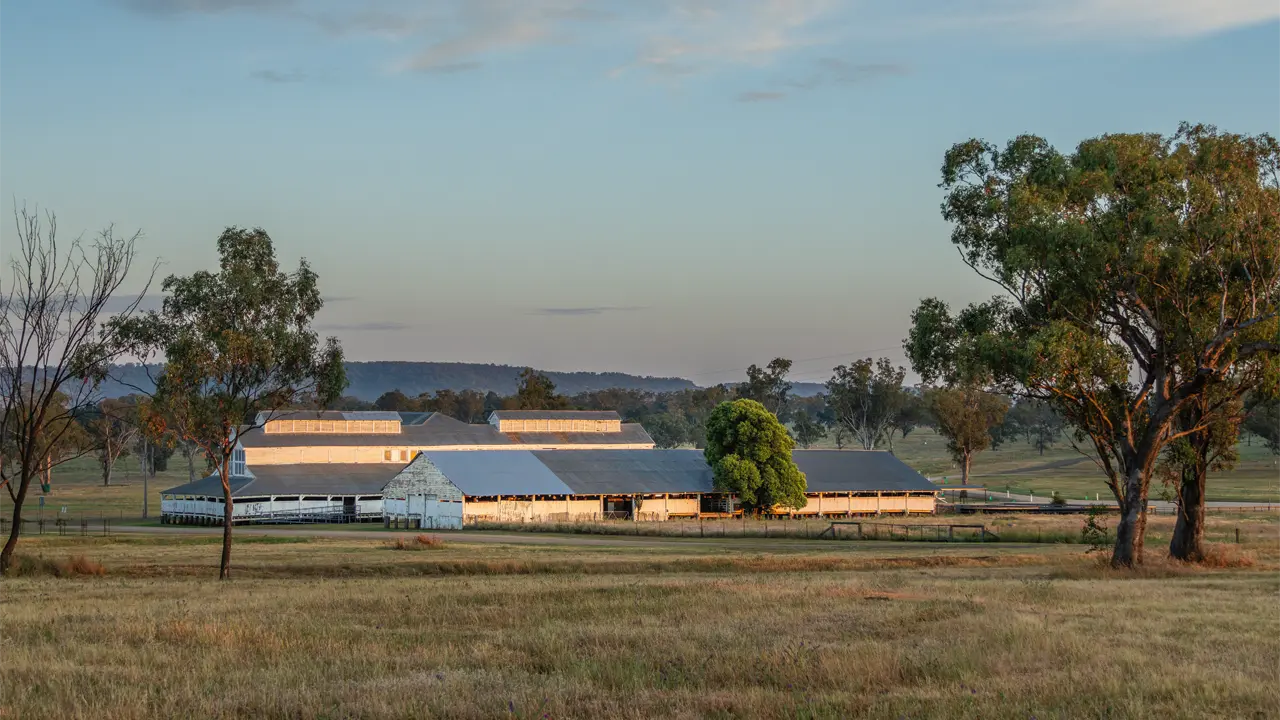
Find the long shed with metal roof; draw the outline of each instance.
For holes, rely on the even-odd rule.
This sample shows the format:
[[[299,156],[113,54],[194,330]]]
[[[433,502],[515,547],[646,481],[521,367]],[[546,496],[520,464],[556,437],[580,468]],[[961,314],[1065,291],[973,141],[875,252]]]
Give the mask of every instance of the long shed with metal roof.
[[[467,521],[574,521],[621,517],[650,520],[731,515],[738,511],[734,495],[715,489],[713,473],[700,450],[529,450],[515,449],[462,452],[429,450],[416,452],[402,462],[248,465],[245,477],[232,478],[237,523],[286,521],[292,512],[301,520],[323,516],[333,519],[411,519],[428,527],[459,527]],[[891,454],[872,451],[796,450],[792,457],[807,479],[806,506],[784,511],[793,516],[819,516],[933,512],[937,487]],[[162,513],[172,521],[221,517],[221,482],[214,476],[163,491]]]

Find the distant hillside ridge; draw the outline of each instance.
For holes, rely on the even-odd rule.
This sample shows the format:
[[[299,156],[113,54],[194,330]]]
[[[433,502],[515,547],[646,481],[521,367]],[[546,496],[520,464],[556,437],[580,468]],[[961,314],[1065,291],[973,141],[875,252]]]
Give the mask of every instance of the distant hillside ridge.
[[[459,391],[467,389],[509,395],[516,391],[517,377],[523,366],[470,363],[374,361],[345,363],[349,385],[344,394],[369,401],[375,400],[384,393],[396,389],[411,397],[422,393],[448,389]],[[662,392],[696,388],[693,382],[682,378],[639,376],[615,372],[563,372],[543,371],[556,384],[557,392],[568,395],[589,391],[617,388]],[[102,396],[114,398],[137,392],[150,392],[154,389],[148,375],[157,376],[161,366],[153,365],[148,368],[138,364],[113,366],[110,378],[98,389]]]
[[[825,384],[814,382],[797,382],[792,384],[791,394],[798,397],[810,397],[822,394],[826,394],[827,390]]]

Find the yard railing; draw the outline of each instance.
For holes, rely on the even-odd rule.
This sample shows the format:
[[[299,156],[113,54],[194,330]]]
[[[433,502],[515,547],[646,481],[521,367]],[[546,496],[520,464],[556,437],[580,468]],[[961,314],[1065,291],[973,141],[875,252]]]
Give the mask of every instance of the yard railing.
[[[856,540],[893,540],[941,542],[970,542],[975,540],[979,542],[998,541],[998,537],[983,524],[902,524],[875,522],[849,521],[833,521],[820,537],[841,538],[841,531],[856,533]]]
[[[236,525],[253,524],[334,524],[379,521],[384,517],[382,512],[361,512],[341,503],[335,503],[314,507],[281,509],[244,516],[234,517],[232,522]],[[220,510],[210,512],[196,511],[186,511],[165,513],[162,517],[162,524],[206,525],[221,525],[224,520],[224,513]]]
[[[19,523],[19,535],[39,535],[54,534],[62,536],[72,535],[87,536],[94,535],[109,536],[114,530],[118,530],[120,520],[105,516],[90,518],[83,517],[75,519],[59,516],[48,518],[23,518]],[[12,520],[0,517],[0,535],[8,535],[13,525]]]

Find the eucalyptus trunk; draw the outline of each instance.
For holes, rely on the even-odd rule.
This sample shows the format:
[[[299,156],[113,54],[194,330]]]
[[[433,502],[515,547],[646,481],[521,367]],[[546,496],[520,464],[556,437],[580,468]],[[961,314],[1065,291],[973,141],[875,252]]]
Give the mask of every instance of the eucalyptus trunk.
[[[1170,556],[1175,559],[1191,562],[1201,562],[1204,558],[1204,546],[1205,494],[1207,469],[1204,463],[1198,463],[1193,467],[1187,467],[1182,470],[1178,492],[1178,514],[1170,546]]]
[[[21,533],[21,511],[30,482],[30,477],[25,480],[20,481],[13,506],[9,536],[0,554],[0,576],[4,575],[11,566],[13,555]]]
[[[111,439],[107,439],[102,450],[103,454],[102,460],[103,472],[103,487],[110,486],[112,477],[112,473],[114,462],[114,457]]]
[[[1111,561],[1112,568],[1133,568],[1142,564],[1146,523],[1146,486],[1148,478],[1143,473],[1139,466],[1132,466],[1125,472],[1122,496],[1118,497],[1120,508],[1120,518],[1116,530],[1116,540]]]
[[[219,468],[219,472],[224,494],[224,511],[223,538],[219,580],[228,580],[231,576],[231,557],[233,514],[233,503],[229,480],[229,460],[224,456]]]

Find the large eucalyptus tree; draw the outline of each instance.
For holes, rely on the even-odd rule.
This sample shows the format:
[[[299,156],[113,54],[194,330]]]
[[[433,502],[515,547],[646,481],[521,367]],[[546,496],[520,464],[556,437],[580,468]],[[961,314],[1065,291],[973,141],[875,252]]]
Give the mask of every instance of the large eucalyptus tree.
[[[1183,125],[1172,138],[1153,134],[1108,135],[1084,141],[1070,154],[1059,153],[1040,137],[1019,136],[1002,149],[977,139],[958,144],[947,153],[942,171],[943,216],[955,225],[951,238],[964,262],[1003,291],[991,302],[966,308],[953,318],[944,304],[926,300],[915,318],[913,362],[920,370],[942,373],[988,372],[997,382],[1052,403],[1091,446],[1121,510],[1112,565],[1129,567],[1141,562],[1148,492],[1155,464],[1167,443],[1194,434],[1219,416],[1217,404],[1232,402],[1252,387],[1275,387],[1280,346],[1280,146],[1273,137],[1229,134],[1204,125]],[[1195,414],[1202,420],[1174,424],[1183,408],[1206,397],[1211,401]]]
[[[170,431],[197,446],[219,473],[224,499],[223,540],[219,579],[229,579],[233,516],[231,479],[233,454],[243,433],[266,424],[276,413],[305,397],[325,404],[338,398],[346,384],[341,348],[334,337],[322,343],[310,325],[322,305],[317,276],[304,259],[293,273],[280,270],[271,239],[262,229],[248,230],[230,227],[218,238],[219,272],[199,271],[187,277],[171,276],[163,280],[164,308],[119,322],[118,334],[130,340],[132,353],[145,358],[159,354],[166,360],[155,387],[154,408]]]

